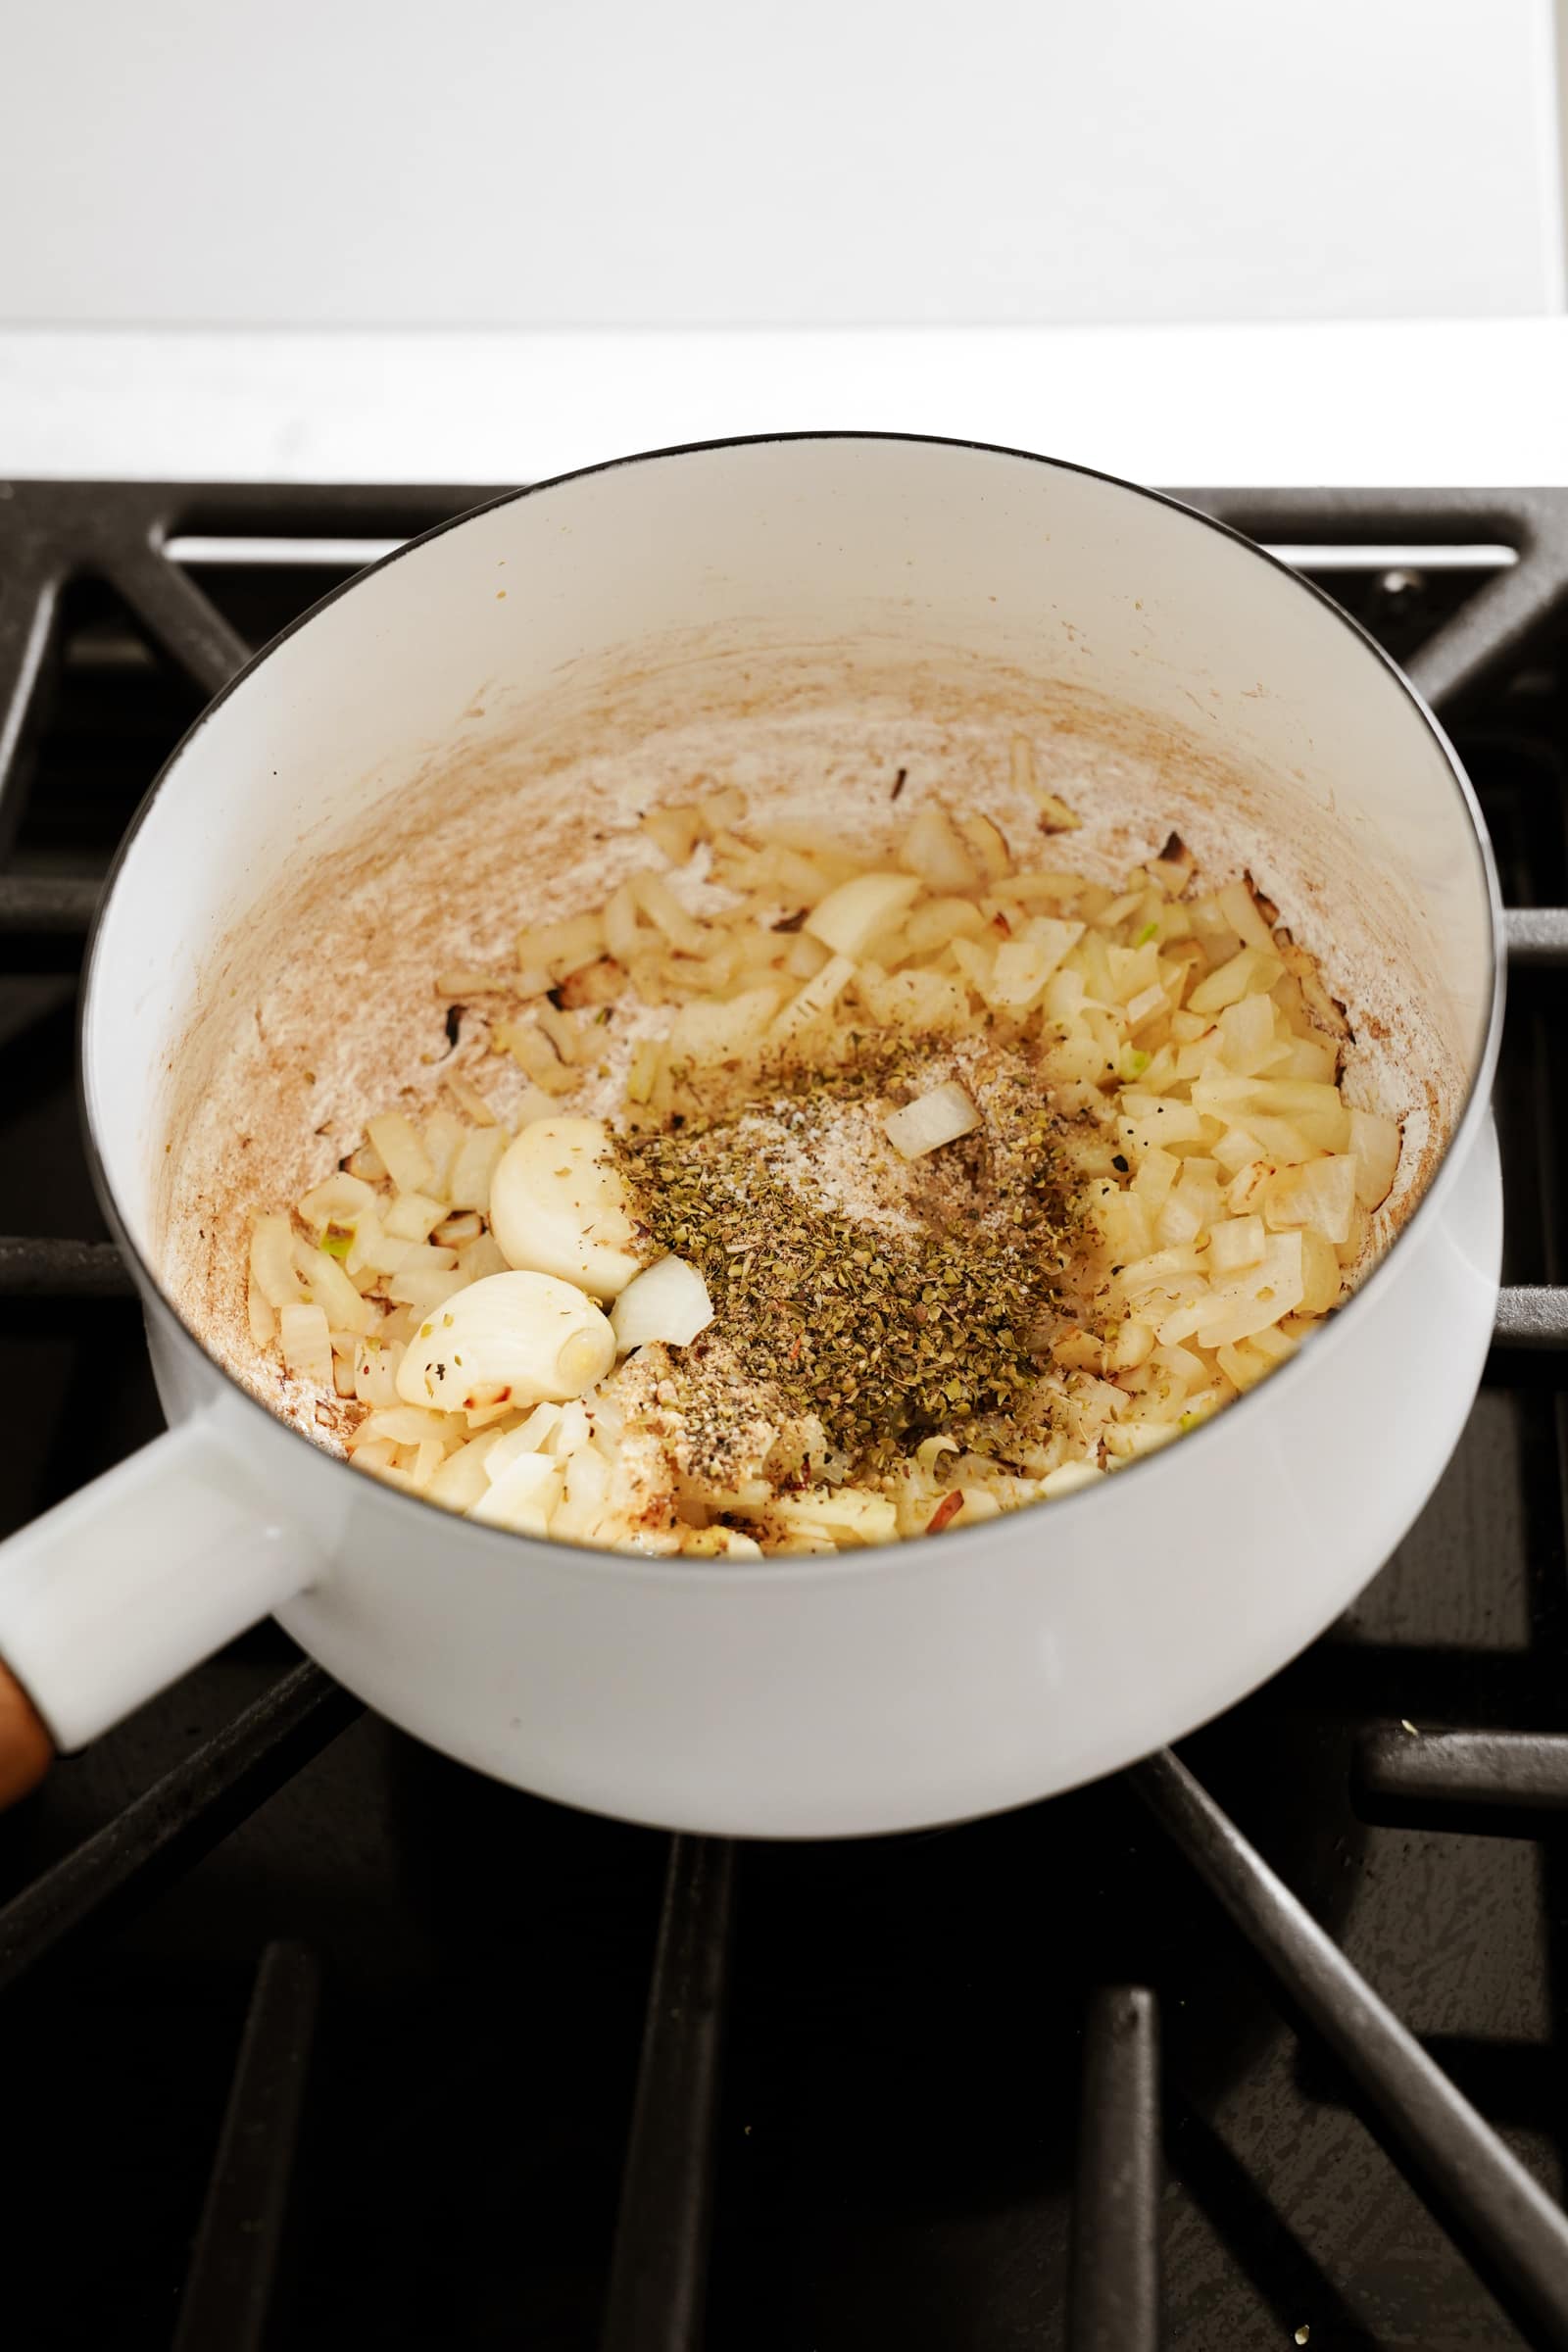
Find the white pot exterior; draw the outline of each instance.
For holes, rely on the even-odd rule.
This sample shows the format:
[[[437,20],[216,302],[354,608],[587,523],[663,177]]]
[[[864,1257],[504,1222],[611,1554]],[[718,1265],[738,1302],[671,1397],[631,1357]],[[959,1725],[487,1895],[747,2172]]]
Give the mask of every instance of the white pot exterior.
[[[612,1555],[514,1538],[460,1521],[355,1474],[271,1417],[211,1363],[138,1263],[159,1385],[172,1419],[202,1413],[216,1446],[283,1505],[314,1582],[277,1612],[306,1649],[369,1703],[453,1755],[522,1787],[599,1811],[699,1831],[815,1836],[903,1829],[1014,1805],[1117,1767],[1197,1724],[1255,1685],[1320,1632],[1382,1563],[1431,1492],[1468,1412],[1493,1326],[1500,1251],[1500,1184],[1486,1096],[1496,1040],[1495,887],[1467,790],[1439,729],[1376,649],[1310,590],[1229,535],[1145,493],[1025,457],[946,444],[823,436],[674,454],[553,484],[435,536],[363,580],[272,649],[209,714],[172,762],[122,861],[94,948],[84,1022],[84,1092],[111,1213],[139,1253],[148,1243],[162,1076],[200,971],[226,930],[283,870],[312,812],[393,790],[498,670],[526,687],[573,657],[714,618],[818,612],[829,629],[902,598],[921,622],[975,643],[1031,599],[1063,671],[1175,718],[1190,679],[1204,678],[1224,736],[1291,779],[1285,790],[1395,872],[1422,935],[1443,941],[1443,1023],[1477,1086],[1425,1201],[1360,1295],[1279,1374],[1193,1436],[1080,1494],[928,1544],[746,1567]],[[45,1716],[68,1722],[69,1706],[35,1687]]]
[[[933,1543],[751,1568],[590,1553],[469,1526],[348,1471],[305,1443],[216,1375],[160,1300],[152,1314],[181,1357],[180,1393],[215,1392],[235,1447],[259,1459],[331,1569],[277,1613],[291,1635],[348,1688],[429,1742],[500,1778],[584,1808],[665,1826],[730,1834],[813,1837],[899,1830],[996,1811],[1092,1779],[1197,1726],[1259,1683],[1323,1630],[1391,1553],[1439,1477],[1469,1412],[1492,1329],[1502,1233],[1495,1141],[1487,1122],[1439,1214],[1393,1251],[1378,1312],[1343,1318],[1245,1403],[1090,1492]]]

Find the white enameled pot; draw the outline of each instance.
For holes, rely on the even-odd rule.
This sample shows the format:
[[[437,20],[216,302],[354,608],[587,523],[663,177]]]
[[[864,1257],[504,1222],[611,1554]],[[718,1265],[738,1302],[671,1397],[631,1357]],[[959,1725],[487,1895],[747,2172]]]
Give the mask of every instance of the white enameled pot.
[[[1227,530],[1141,488],[1019,453],[897,436],[813,434],[666,452],[549,482],[429,535],[353,582],[264,652],[199,721],[160,777],[122,854],[91,946],[81,1035],[84,1107],[104,1206],[138,1282],[170,1433],[0,1550],[0,1653],[12,1668],[12,1781],[46,1745],[74,1748],[268,1611],[332,1675],[412,1733],[488,1773],[576,1806],[702,1832],[814,1836],[900,1830],[1006,1808],[1119,1767],[1232,1703],[1321,1632],[1382,1563],[1432,1491],[1469,1410],[1494,1317],[1501,1198],[1489,1098],[1501,1007],[1496,883],[1474,797],[1444,734],[1398,671],[1348,617],[1298,577]],[[237,926],[260,921],[320,810],[371,827],[490,683],[524,701],[577,663],[613,664],[710,626],[765,647],[787,640],[1007,650],[1160,728],[1186,726],[1265,786],[1269,822],[1316,844],[1327,899],[1376,877],[1390,914],[1387,947],[1457,1075],[1452,1132],[1414,1213],[1353,1300],[1279,1373],[1200,1430],[1085,1493],[927,1543],[751,1565],[612,1555],[517,1538],[454,1518],[354,1472],[270,1414],[220,1368],[169,1303],[156,1255],[167,1078],[203,978]]]

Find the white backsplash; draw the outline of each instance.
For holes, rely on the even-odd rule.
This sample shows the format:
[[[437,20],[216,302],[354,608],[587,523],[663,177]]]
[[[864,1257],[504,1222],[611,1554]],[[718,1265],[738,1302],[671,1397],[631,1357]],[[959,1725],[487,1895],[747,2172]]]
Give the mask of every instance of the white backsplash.
[[[1561,213],[1550,0],[1320,0],[1310,9],[1237,0],[1116,0],[1090,9],[1054,0],[974,0],[959,10],[890,0],[795,0],[791,8],[682,0],[659,9],[492,0],[276,0],[265,11],[162,0],[13,16],[0,175],[0,324],[361,326],[926,325],[1533,315],[1562,308]]]

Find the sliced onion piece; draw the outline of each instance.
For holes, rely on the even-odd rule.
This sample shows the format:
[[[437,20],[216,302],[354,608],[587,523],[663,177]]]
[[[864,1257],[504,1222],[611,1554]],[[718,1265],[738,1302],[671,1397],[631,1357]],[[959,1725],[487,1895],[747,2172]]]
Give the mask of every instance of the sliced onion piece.
[[[525,1453],[538,1453],[548,1450],[563,1418],[562,1407],[556,1403],[540,1403],[519,1427],[490,1442],[485,1467],[490,1483],[495,1483],[518,1456]]]
[[[437,1470],[427,1490],[429,1499],[457,1512],[466,1512],[484,1497],[489,1489],[486,1461],[488,1450],[497,1441],[487,1433],[470,1439],[447,1456]]]
[[[696,1267],[676,1256],[667,1256],[637,1275],[616,1299],[611,1315],[617,1351],[622,1354],[655,1341],[685,1348],[713,1320],[713,1309],[704,1277]]]
[[[393,1406],[397,1399],[396,1374],[404,1352],[403,1345],[383,1342],[373,1337],[360,1342],[356,1349],[354,1364],[355,1395],[359,1401],[377,1408]]]
[[[787,1045],[830,1010],[856,973],[856,965],[847,956],[834,955],[783,1008],[772,1024],[767,1036],[777,1045]]]
[[[1355,1203],[1360,1164],[1350,1153],[1335,1153],[1280,1169],[1265,1186],[1262,1197],[1264,1221],[1272,1231],[1303,1227],[1314,1228],[1336,1247],[1348,1240]]]
[[[766,984],[727,1000],[696,999],[683,1005],[675,1016],[666,1045],[671,1059],[701,1065],[741,1054],[760,1043],[779,1007],[780,990]]]
[[[308,1292],[310,1302],[325,1311],[330,1329],[360,1337],[371,1331],[377,1319],[375,1310],[364,1298],[336,1259],[323,1250],[298,1247],[294,1261]]]
[[[1208,1256],[1211,1269],[1216,1274],[1234,1273],[1260,1262],[1266,1251],[1266,1235],[1262,1217],[1252,1214],[1215,1220],[1210,1228]]]
[[[434,1176],[433,1164],[417,1133],[408,1118],[400,1113],[388,1112],[368,1120],[366,1131],[371,1147],[384,1164],[396,1188],[401,1191],[421,1191],[429,1186]]]
[[[297,1204],[301,1218],[318,1234],[330,1225],[351,1229],[360,1217],[374,1207],[376,1197],[371,1185],[345,1171],[338,1171],[306,1193]]]
[[[788,1529],[803,1532],[822,1531],[869,1544],[892,1541],[897,1535],[897,1509],[891,1498],[868,1489],[848,1486],[778,1496],[769,1513]]]
[[[858,875],[830,892],[811,911],[802,928],[838,956],[857,958],[876,935],[903,914],[919,892],[920,882],[912,876],[882,872]]]
[[[419,1192],[406,1192],[398,1195],[387,1209],[382,1221],[383,1231],[390,1240],[423,1244],[448,1213],[444,1202]]]
[[[961,892],[975,887],[980,878],[975,862],[945,812],[935,806],[922,811],[910,824],[899,850],[900,862],[932,891]]]
[[[252,1283],[270,1308],[277,1311],[306,1300],[305,1288],[297,1272],[294,1257],[294,1238],[288,1217],[270,1213],[255,1218],[250,1242],[249,1270]]]
[[[304,1303],[284,1304],[278,1312],[279,1344],[285,1368],[292,1374],[329,1391],[333,1388],[332,1355],[326,1315],[318,1305]]]
[[[1400,1151],[1400,1129],[1394,1119],[1353,1107],[1349,1113],[1349,1151],[1356,1163],[1356,1198],[1366,1209],[1379,1206],[1393,1187]]]
[[[528,1453],[517,1456],[466,1512],[468,1518],[516,1533],[545,1534],[564,1491],[563,1467],[550,1456]]]
[[[457,1211],[475,1208],[480,1214],[489,1209],[489,1191],[506,1149],[506,1127],[480,1127],[461,1140],[452,1167],[452,1181],[447,1189],[447,1204]],[[541,1098],[548,1103],[549,1098],[541,1091]]]
[[[952,1080],[887,1115],[882,1123],[890,1142],[905,1159],[913,1160],[976,1129],[981,1123],[980,1115],[960,1085]]]

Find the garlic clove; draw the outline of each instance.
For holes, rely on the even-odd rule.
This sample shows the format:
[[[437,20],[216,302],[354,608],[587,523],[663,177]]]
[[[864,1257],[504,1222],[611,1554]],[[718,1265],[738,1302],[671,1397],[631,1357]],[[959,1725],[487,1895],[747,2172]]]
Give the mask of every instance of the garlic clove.
[[[617,1298],[610,1315],[618,1353],[624,1353],[655,1341],[682,1347],[689,1345],[713,1318],[713,1307],[702,1273],[694,1266],[676,1256],[668,1256],[637,1274]]]
[[[405,1401],[447,1411],[469,1409],[470,1399],[494,1404],[507,1399],[519,1406],[574,1398],[601,1379],[613,1363],[616,1343],[609,1321],[596,1304],[571,1284],[539,1273],[514,1271],[485,1277],[454,1295],[419,1325],[397,1369],[398,1394]]]
[[[611,1152],[609,1131],[602,1121],[584,1117],[556,1117],[532,1122],[516,1137],[497,1165],[491,1182],[489,1212],[492,1234],[511,1266],[560,1277],[602,1297],[614,1297],[638,1274],[640,1262],[632,1250],[634,1234],[624,1188]]]

